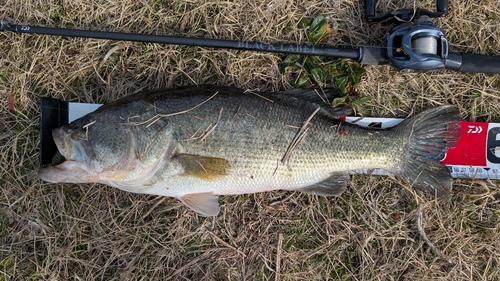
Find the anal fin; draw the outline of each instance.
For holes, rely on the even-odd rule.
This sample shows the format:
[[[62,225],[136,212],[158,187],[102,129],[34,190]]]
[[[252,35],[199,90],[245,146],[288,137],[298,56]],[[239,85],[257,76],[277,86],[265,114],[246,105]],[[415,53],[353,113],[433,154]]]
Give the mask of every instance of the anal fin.
[[[191,209],[197,213],[203,216],[216,216],[220,211],[220,207],[218,201],[218,196],[217,196],[210,192],[205,193],[196,193],[186,194],[178,199]]]
[[[346,190],[347,184],[348,179],[349,181],[349,176],[344,173],[335,173],[327,179],[313,185],[298,189],[298,191],[314,195],[323,196],[334,196],[338,197]]]

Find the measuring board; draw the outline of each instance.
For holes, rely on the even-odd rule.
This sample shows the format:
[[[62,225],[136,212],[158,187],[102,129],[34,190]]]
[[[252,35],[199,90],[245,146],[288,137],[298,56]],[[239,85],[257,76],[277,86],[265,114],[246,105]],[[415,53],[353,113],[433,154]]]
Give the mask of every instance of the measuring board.
[[[445,157],[441,162],[447,166],[454,178],[500,179],[500,123],[476,122],[460,121],[460,137],[455,147],[448,150]],[[342,117],[341,120],[346,122],[368,127],[373,127],[385,129],[397,125],[405,119],[391,118],[374,118],[346,117]],[[380,170],[372,171],[356,171],[360,173],[387,174],[387,172]]]

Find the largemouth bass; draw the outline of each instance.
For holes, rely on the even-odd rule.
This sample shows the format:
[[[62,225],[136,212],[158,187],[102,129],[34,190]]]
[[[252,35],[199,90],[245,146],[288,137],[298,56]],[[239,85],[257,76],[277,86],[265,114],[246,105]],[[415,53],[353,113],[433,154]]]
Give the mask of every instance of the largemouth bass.
[[[47,182],[88,183],[100,183],[131,192],[175,197],[202,216],[216,216],[219,212],[218,195],[244,194],[276,190],[295,190],[323,196],[340,196],[345,190],[349,178],[348,171],[379,168],[387,170],[417,189],[443,197],[447,196],[452,186],[452,179],[446,166],[440,163],[449,148],[454,147],[459,137],[459,115],[455,106],[443,106],[428,110],[404,121],[396,127],[384,130],[363,128],[335,120],[335,113],[329,104],[322,102],[319,95],[297,91],[262,94],[255,94],[232,88],[213,86],[201,86],[152,91],[132,95],[110,103],[79,119],[52,132],[62,163],[39,169],[38,176]]]

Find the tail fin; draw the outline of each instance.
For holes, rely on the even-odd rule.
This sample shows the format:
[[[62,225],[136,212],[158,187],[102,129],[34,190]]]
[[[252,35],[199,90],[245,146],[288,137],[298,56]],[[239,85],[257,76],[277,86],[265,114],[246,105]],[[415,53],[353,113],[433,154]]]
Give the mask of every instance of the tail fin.
[[[449,194],[452,187],[452,178],[449,171],[445,165],[439,162],[445,158],[447,150],[455,146],[460,136],[459,113],[455,106],[448,105],[430,109],[404,121],[398,128],[406,137],[407,141],[405,155],[401,168],[396,174],[415,188],[425,192],[434,194],[441,198],[446,198]]]

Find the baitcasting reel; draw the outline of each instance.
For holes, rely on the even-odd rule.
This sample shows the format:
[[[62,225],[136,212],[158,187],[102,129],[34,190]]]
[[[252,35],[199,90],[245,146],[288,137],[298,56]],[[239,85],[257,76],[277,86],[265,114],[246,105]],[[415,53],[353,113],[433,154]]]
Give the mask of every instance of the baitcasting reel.
[[[370,22],[384,21],[388,19],[401,23],[387,34],[387,58],[398,70],[414,70],[421,71],[444,68],[446,67],[451,68],[453,64],[453,60],[449,61],[448,43],[443,30],[434,26],[431,19],[435,17],[444,17],[448,12],[447,0],[437,0],[436,8],[437,12],[434,12],[419,8],[415,10],[411,9],[401,9],[386,13],[380,16],[375,16],[375,10],[376,0],[366,0],[366,19]]]
[[[439,28],[433,26],[431,19],[427,16],[422,16],[414,22],[403,24],[393,29],[387,36],[387,57],[394,66],[400,70],[420,70],[422,71],[436,69],[445,68],[447,63],[449,64],[448,42],[443,31]]]
[[[422,8],[412,9],[402,9],[388,12],[380,16],[375,16],[375,10],[376,0],[366,0],[366,19],[370,22],[376,22],[390,20],[399,24],[387,34],[387,46],[385,54],[375,54],[375,56],[385,56],[386,59],[399,70],[404,71],[416,70],[417,71],[426,71],[444,68],[464,72],[474,72],[499,73],[500,69],[500,62],[499,57],[468,54],[457,54],[449,52],[449,45],[443,30],[433,25],[431,18],[443,17],[447,15],[448,9],[447,0],[436,0],[436,11],[430,11]],[[383,60],[378,60],[379,65],[385,63]]]

